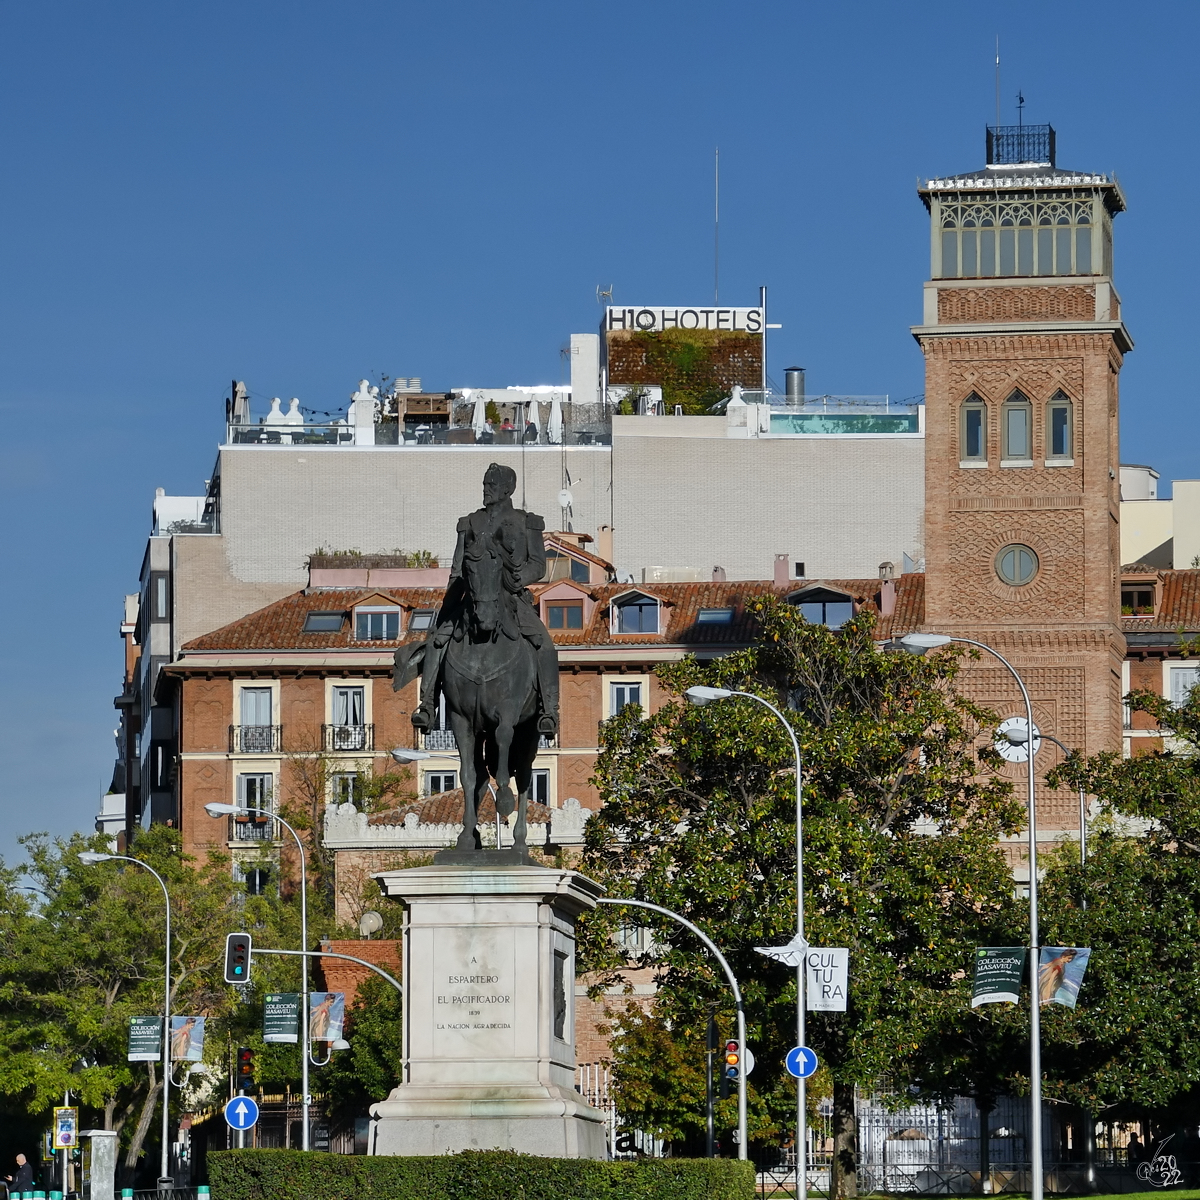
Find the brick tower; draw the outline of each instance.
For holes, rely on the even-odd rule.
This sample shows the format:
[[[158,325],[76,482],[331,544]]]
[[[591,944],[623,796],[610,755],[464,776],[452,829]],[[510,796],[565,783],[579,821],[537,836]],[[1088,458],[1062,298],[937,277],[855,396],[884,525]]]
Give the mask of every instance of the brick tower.
[[[980,171],[927,181],[918,191],[931,216],[931,277],[924,289],[924,323],[913,330],[926,359],[926,630],[983,640],[1009,659],[1027,682],[1039,728],[1088,753],[1121,747],[1121,669],[1125,647],[1119,621],[1119,536],[1118,377],[1124,354],[1132,348],[1112,281],[1112,220],[1126,205],[1115,178],[1056,168],[1054,131],[1049,125],[988,128],[986,166]],[[970,693],[1005,717],[1023,711],[1012,679],[991,659],[971,666],[965,680]],[[1049,832],[1078,826],[1077,806],[1070,797],[1042,791],[1038,824]],[[1060,758],[1051,744],[1037,756],[1043,772]]]

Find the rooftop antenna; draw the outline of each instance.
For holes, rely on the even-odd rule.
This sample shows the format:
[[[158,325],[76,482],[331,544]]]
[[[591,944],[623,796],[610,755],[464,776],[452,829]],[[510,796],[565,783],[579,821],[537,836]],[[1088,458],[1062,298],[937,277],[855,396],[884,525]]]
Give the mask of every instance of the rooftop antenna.
[[[719,145],[714,150],[714,304],[719,303]]]
[[[610,284],[608,290],[602,290],[601,284],[596,286],[596,298],[598,304],[602,304],[605,298],[611,303],[613,296],[614,285]]]
[[[996,39],[995,62],[995,94],[996,116],[996,127],[999,128],[1001,119],[1000,60],[999,38],[997,34]]]

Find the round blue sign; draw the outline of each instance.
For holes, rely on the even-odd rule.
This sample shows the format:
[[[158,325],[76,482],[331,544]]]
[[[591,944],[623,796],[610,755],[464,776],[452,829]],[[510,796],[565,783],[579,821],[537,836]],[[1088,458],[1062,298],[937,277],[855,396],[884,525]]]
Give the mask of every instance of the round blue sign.
[[[818,1057],[811,1048],[801,1046],[791,1049],[788,1053],[785,1060],[786,1068],[790,1074],[797,1078],[808,1078],[816,1071],[818,1064]]]
[[[225,1120],[230,1127],[236,1130],[244,1130],[250,1128],[257,1122],[259,1115],[259,1106],[253,1098],[243,1095],[238,1095],[226,1103],[224,1110]]]

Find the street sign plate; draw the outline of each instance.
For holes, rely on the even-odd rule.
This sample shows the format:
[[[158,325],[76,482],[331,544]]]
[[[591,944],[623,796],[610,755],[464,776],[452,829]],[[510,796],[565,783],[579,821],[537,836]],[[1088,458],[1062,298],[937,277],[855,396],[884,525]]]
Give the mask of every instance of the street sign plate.
[[[814,1051],[807,1047],[795,1047],[788,1052],[785,1062],[786,1068],[790,1074],[797,1078],[808,1078],[816,1071],[818,1064],[818,1058]]]
[[[244,1130],[250,1128],[257,1122],[259,1115],[259,1107],[255,1100],[249,1096],[239,1095],[228,1101],[224,1109],[224,1114],[227,1124],[235,1130]]]

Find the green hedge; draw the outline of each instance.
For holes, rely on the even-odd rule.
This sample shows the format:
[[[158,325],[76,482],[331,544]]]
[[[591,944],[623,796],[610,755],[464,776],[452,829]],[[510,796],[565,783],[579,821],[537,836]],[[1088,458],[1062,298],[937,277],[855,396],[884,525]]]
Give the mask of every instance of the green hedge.
[[[752,1200],[754,1193],[753,1165],[732,1160],[656,1159],[611,1162],[545,1158],[499,1151],[473,1152],[434,1157],[365,1157],[285,1150],[245,1150],[208,1153],[207,1159],[213,1200]]]

